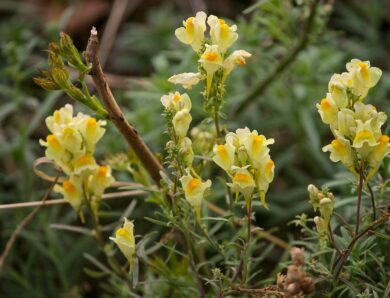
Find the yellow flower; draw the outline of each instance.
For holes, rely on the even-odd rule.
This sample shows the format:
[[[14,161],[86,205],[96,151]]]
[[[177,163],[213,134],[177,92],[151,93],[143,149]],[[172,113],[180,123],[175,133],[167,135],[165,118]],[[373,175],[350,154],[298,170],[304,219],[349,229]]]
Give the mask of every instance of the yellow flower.
[[[322,120],[325,124],[328,124],[332,126],[330,127],[335,127],[337,124],[338,109],[337,106],[332,98],[331,98],[329,94],[327,94],[327,97],[322,99],[320,103],[316,105],[317,108]]]
[[[73,173],[77,175],[82,175],[86,177],[93,171],[98,167],[93,156],[89,154],[84,154],[78,156],[74,158],[73,163]]]
[[[264,135],[258,135],[258,131],[254,130],[248,133],[242,137],[242,142],[247,152],[252,164],[256,167],[263,162],[268,155],[269,151],[268,145],[273,144],[275,139],[266,139]]]
[[[54,191],[60,193],[64,196],[64,200],[66,201],[78,212],[84,202],[84,198],[82,186],[82,180],[80,177],[76,176],[70,176],[68,180],[63,181],[62,186],[58,185],[58,184],[54,186]]]
[[[239,65],[242,66],[246,64],[246,62],[245,58],[248,58],[252,56],[250,53],[244,50],[236,50],[225,59],[222,66],[224,70],[223,79],[222,78],[223,82],[227,76],[228,76],[235,66],[235,65]]]
[[[348,83],[350,81],[350,77],[349,73],[344,73],[342,74],[334,74],[331,78],[328,85],[328,89],[332,99],[333,99],[339,109],[340,109],[344,108],[348,106],[348,97],[347,93]]]
[[[242,193],[245,199],[247,204],[247,208],[249,207],[251,196],[256,185],[252,175],[248,170],[248,166],[244,167],[237,167],[233,166],[232,169],[233,172],[232,183],[227,183],[228,186],[231,187],[232,191],[236,192],[236,194],[241,193]]]
[[[201,48],[202,44],[204,40],[204,33],[206,29],[206,25],[205,23],[207,16],[203,11],[197,13],[195,17],[191,17],[184,21],[183,22],[183,27],[176,29],[175,34],[178,39],[184,44],[188,44],[192,47],[195,52],[198,52]]]
[[[173,124],[174,130],[176,134],[179,138],[184,138],[187,134],[192,118],[188,110],[187,109],[183,109],[183,110],[178,111],[173,118],[172,122]]]
[[[187,175],[182,177],[180,179],[185,196],[186,199],[189,203],[195,210],[198,218],[200,218],[200,210],[202,201],[204,197],[204,192],[211,187],[211,180],[206,180],[208,181],[202,182],[200,178],[195,178],[188,173],[187,171]]]
[[[66,150],[74,154],[81,152],[82,150],[83,139],[79,130],[72,126],[68,125],[69,126],[64,127],[61,132],[56,136],[60,139],[61,139],[63,146]]]
[[[97,167],[92,175],[90,175],[88,183],[89,188],[89,192],[94,196],[100,198],[104,192],[106,188],[110,186],[115,180],[112,175],[111,172],[111,167],[109,166],[100,166],[98,167]]]
[[[223,59],[220,53],[217,45],[210,45],[206,44],[206,49],[198,61],[202,66],[205,70],[207,74],[207,81],[206,96],[208,96],[210,91],[214,73],[222,66]]]
[[[349,138],[353,138],[355,134],[356,128],[355,113],[351,110],[346,108],[342,108],[338,113],[338,119],[337,130],[343,135]]]
[[[194,153],[192,147],[192,142],[190,138],[186,137],[184,137],[179,144],[180,150],[180,152],[186,167],[190,168],[192,167],[192,163],[194,159]]]
[[[95,146],[97,142],[101,139],[105,132],[105,130],[102,126],[106,125],[106,121],[101,120],[97,121],[95,118],[84,115],[80,113],[75,119],[78,123],[78,128],[83,138],[84,144],[86,151],[92,154],[95,150]]]
[[[189,97],[186,93],[181,94],[178,92],[174,92],[176,93],[170,93],[167,95],[163,95],[161,98],[161,102],[166,109],[170,109],[175,111],[175,112],[179,111],[183,109],[187,109],[189,112],[191,109],[192,105],[191,101]]]
[[[195,85],[199,83],[199,81],[203,79],[201,74],[199,73],[194,73],[190,72],[188,73],[183,73],[172,76],[168,79],[169,82],[175,84],[179,84],[183,86],[183,88],[187,89],[191,89],[193,85]]]
[[[64,172],[65,173],[69,175],[71,172],[72,166],[70,162],[72,157],[70,153],[66,151],[62,144],[62,140],[60,139],[56,136],[52,134],[51,134],[46,137],[46,142],[41,139],[39,142],[41,146],[44,146],[48,149],[45,150],[45,156],[50,159],[54,161]]]
[[[324,225],[327,226],[328,226],[331,216],[332,213],[334,208],[334,204],[333,199],[326,197],[325,197],[320,200],[319,207],[322,219],[324,220]]]
[[[219,49],[220,49],[221,53],[225,53],[228,48],[238,39],[238,35],[235,31],[237,30],[237,26],[235,25],[229,27],[225,21],[213,15],[210,15],[207,20],[207,22],[210,27],[210,34],[212,41],[212,43],[218,45]]]
[[[351,75],[352,85],[352,89],[354,94],[363,98],[367,95],[369,89],[375,86],[379,80],[382,74],[382,72],[379,68],[375,67],[371,67],[369,61],[362,61],[358,59],[353,59],[345,66]]]
[[[55,110],[52,116],[47,117],[45,121],[48,128],[52,133],[55,133],[61,131],[62,127],[65,126],[70,123],[73,119],[73,106],[69,104],[67,104],[59,110]]]
[[[275,166],[273,161],[268,154],[264,161],[263,160],[258,168],[257,167],[255,173],[256,184],[259,193],[260,199],[263,205],[268,210],[268,206],[265,199],[265,196],[268,190],[269,186],[269,184],[273,181],[274,175],[274,170]]]
[[[380,166],[383,160],[390,152],[389,136],[385,135],[381,135],[378,139],[377,141],[378,145],[374,148],[368,157],[368,163],[370,167],[370,170],[367,176],[367,181],[376,173]]]
[[[230,173],[235,160],[235,148],[232,143],[228,142],[226,144],[222,145],[215,145],[213,149],[214,155],[213,160],[214,162],[228,173]]]
[[[330,152],[330,157],[331,161],[336,162],[341,161],[350,171],[354,173],[354,164],[355,160],[353,152],[349,141],[345,139],[340,136],[337,136],[339,137],[335,139],[328,145],[323,147],[322,150],[324,152]]]
[[[113,241],[118,246],[120,250],[127,259],[129,261],[130,267],[131,269],[133,262],[133,256],[135,252],[134,226],[133,222],[130,221],[125,218],[124,219],[124,223],[122,227],[117,230],[116,229],[115,237],[109,237],[109,239]]]
[[[352,147],[357,148],[362,148],[365,143],[370,147],[374,147],[378,144],[375,137],[374,136],[371,125],[371,120],[369,120],[364,123],[359,119],[355,121],[357,125],[355,138],[354,138]]]
[[[310,201],[313,207],[314,211],[316,211],[319,205],[319,196],[318,198],[319,191],[317,187],[315,185],[311,184],[309,186],[308,184],[307,190],[309,194]]]

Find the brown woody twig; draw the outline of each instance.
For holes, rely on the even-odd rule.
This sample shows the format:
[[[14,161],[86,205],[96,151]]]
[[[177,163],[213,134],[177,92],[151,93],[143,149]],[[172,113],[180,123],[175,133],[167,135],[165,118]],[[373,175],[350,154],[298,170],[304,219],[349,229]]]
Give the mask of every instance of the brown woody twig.
[[[93,26],[85,54],[86,61],[92,64],[91,72],[90,73],[97,89],[109,114],[109,117],[120,132],[124,137],[154,181],[158,186],[160,183],[160,172],[165,170],[138,134],[137,130],[133,126],[129,124],[117,103],[109,87],[98,58],[98,50],[99,42],[96,29]]]

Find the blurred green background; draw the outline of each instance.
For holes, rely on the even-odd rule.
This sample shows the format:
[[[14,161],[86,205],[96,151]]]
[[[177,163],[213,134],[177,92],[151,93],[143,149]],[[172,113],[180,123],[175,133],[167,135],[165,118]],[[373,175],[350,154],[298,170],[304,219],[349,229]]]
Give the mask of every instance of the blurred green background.
[[[45,92],[31,81],[46,65],[46,50],[48,42],[58,40],[58,33],[63,30],[72,37],[80,50],[84,50],[92,24],[104,35],[106,48],[102,52],[106,72],[117,99],[123,108],[130,123],[134,124],[147,143],[154,151],[162,153],[166,141],[160,96],[175,89],[166,79],[173,74],[186,71],[195,71],[193,52],[175,39],[174,30],[181,25],[181,21],[199,10],[225,18],[238,25],[239,38],[234,49],[246,49],[254,55],[245,67],[234,72],[228,80],[224,122],[232,130],[246,126],[276,140],[270,151],[276,163],[276,178],[270,188],[268,198],[270,212],[257,207],[256,213],[258,225],[267,229],[275,228],[277,235],[286,240],[297,232],[286,224],[301,212],[310,212],[306,190],[308,183],[331,183],[339,195],[348,195],[349,191],[344,182],[348,180],[341,166],[331,163],[321,149],[332,138],[327,127],[321,122],[314,105],[326,94],[329,78],[334,73],[344,71],[345,63],[354,58],[367,60],[384,71],[381,81],[368,96],[370,102],[389,114],[390,76],[390,0],[369,0],[321,1],[309,35],[308,44],[287,68],[270,83],[262,94],[253,98],[250,105],[234,118],[232,113],[238,104],[265,78],[269,75],[300,39],[308,12],[307,1],[268,0],[256,1],[191,0],[185,1],[140,0],[118,1],[92,0],[85,1],[39,0],[12,1],[1,0],[0,8],[0,204],[40,200],[49,185],[36,176],[31,168],[35,159],[44,155],[44,151],[37,141],[48,133],[43,121],[54,109],[72,101],[59,92]],[[99,255],[92,239],[80,235],[52,228],[53,223],[77,224],[78,220],[69,206],[44,207],[21,234],[7,260],[6,268],[0,273],[0,297],[105,297],[95,285],[96,281],[86,275],[82,268],[89,262],[82,256],[85,251],[91,255]],[[28,214],[29,208],[0,211],[0,252],[22,218]],[[110,125],[97,150],[98,159],[127,150],[125,142],[119,138],[115,128]],[[195,88],[189,92],[193,102],[193,125],[199,123],[205,116],[199,89]],[[108,217],[117,218],[129,204],[130,200],[122,199],[105,205]],[[147,203],[137,200],[137,207],[131,215],[135,219],[150,216]],[[154,227],[145,225],[135,232],[139,234]],[[118,22],[118,30],[111,31],[115,26]],[[389,133],[389,124],[383,131]],[[87,111],[78,105],[77,110]]]

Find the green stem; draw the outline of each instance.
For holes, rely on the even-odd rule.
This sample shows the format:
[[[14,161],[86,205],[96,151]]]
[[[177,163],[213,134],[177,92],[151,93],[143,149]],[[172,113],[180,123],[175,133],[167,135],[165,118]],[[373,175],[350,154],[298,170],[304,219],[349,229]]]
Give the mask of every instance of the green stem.
[[[218,138],[221,138],[222,136],[222,135],[219,122],[219,106],[214,106],[214,119],[216,131]]]
[[[360,213],[362,196],[363,184],[363,163],[362,161],[360,165],[359,176],[358,195],[358,199],[356,217],[356,222],[355,231],[355,235],[357,235],[359,231],[360,221]]]
[[[375,196],[373,190],[369,183],[367,183],[367,187],[370,193],[371,202],[372,204],[373,219],[375,222],[376,218],[376,213]]]

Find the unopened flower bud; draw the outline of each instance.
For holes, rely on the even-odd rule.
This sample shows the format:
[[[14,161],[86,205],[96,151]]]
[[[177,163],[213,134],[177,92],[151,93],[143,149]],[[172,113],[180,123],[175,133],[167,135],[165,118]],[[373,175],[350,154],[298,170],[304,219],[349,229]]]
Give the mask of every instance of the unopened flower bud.
[[[331,215],[333,211],[334,206],[333,202],[334,201],[329,198],[323,198],[320,202],[320,211],[321,215],[325,222],[326,226],[328,225]]]
[[[324,221],[321,217],[317,216],[315,217],[314,218],[314,222],[316,226],[317,230],[320,234],[324,234],[322,233],[326,232],[326,227]]]
[[[69,75],[68,71],[63,67],[55,67],[51,68],[51,76],[56,84],[61,87],[61,89],[67,90],[69,87],[70,86]]]
[[[307,189],[309,194],[310,201],[315,211],[317,210],[319,204],[319,200],[318,196],[319,192],[318,188],[314,185],[313,184],[309,184]]]
[[[180,144],[180,152],[187,167],[191,167],[194,159],[194,153],[192,147],[192,141],[187,137],[186,136]]]
[[[78,51],[74,45],[72,40],[69,35],[68,35],[61,31],[60,36],[60,43],[59,50],[61,54],[69,63],[80,71],[85,73],[89,69],[87,65],[85,65],[81,59],[80,55]]]
[[[189,126],[192,120],[192,118],[188,110],[186,109],[180,110],[182,111],[177,112],[172,121],[176,135],[180,138],[181,138],[185,137],[189,128]]]
[[[50,80],[46,78],[34,77],[33,80],[36,84],[43,88],[47,90],[58,90],[59,88],[59,86],[57,84]]]

